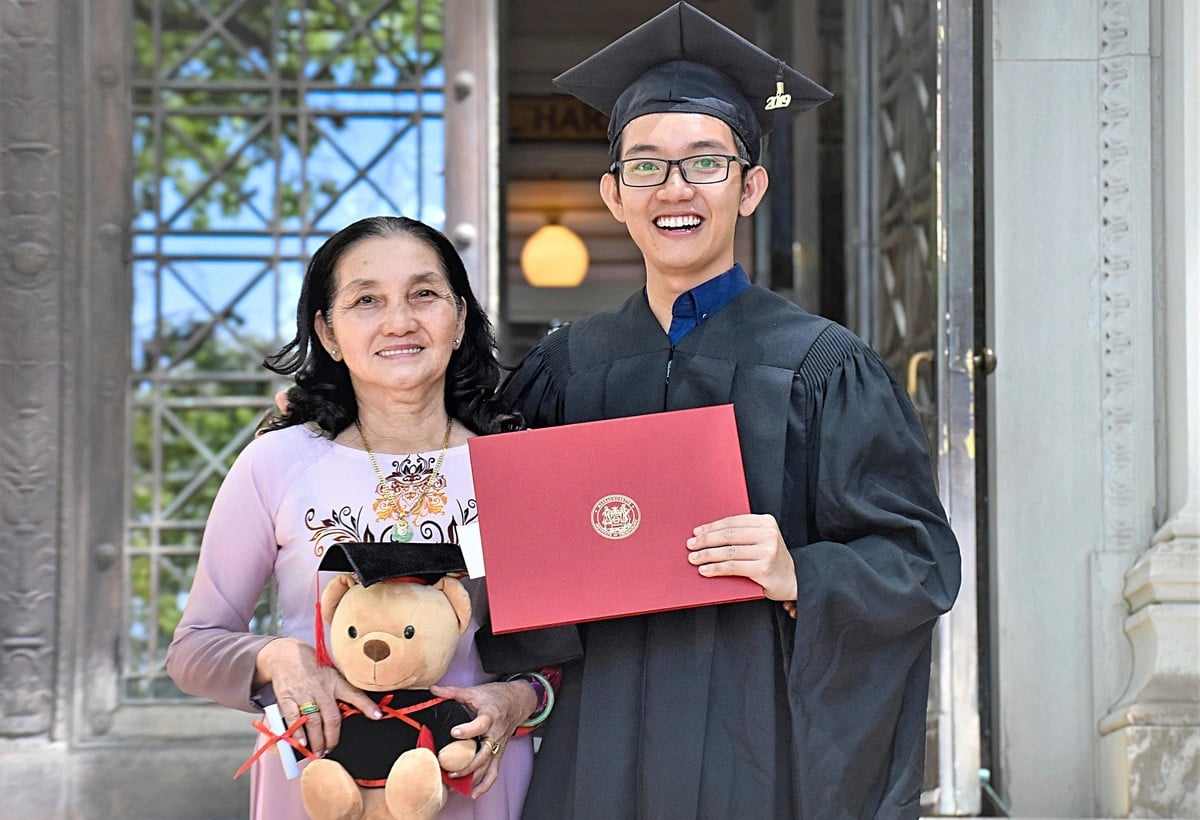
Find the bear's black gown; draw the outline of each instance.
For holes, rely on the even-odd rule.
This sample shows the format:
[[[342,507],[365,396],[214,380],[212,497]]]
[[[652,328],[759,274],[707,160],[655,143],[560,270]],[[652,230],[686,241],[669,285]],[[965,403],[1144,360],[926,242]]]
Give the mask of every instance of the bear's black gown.
[[[387,716],[380,720],[370,720],[355,708],[340,704],[344,708],[339,742],[325,757],[342,765],[361,785],[382,786],[395,762],[402,753],[417,747],[419,730],[397,717]],[[470,721],[473,715],[458,701],[446,700],[429,707],[408,713],[409,717],[431,730],[434,753],[455,740],[450,734],[450,728]],[[387,705],[390,709],[401,710],[436,698],[427,690],[397,690],[390,692],[366,692],[377,704],[390,697]]]

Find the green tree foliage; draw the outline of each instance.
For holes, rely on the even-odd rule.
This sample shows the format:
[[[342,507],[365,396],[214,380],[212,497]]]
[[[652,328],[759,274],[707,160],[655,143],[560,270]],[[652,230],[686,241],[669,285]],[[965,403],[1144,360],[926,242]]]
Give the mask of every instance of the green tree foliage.
[[[269,395],[279,381],[260,367],[264,352],[272,347],[268,341],[257,342],[251,347],[224,340],[212,331],[197,343],[197,329],[206,326],[192,320],[182,326],[162,326],[157,344],[164,361],[178,360],[170,381],[151,379],[135,384],[132,441],[135,470],[133,505],[134,520],[153,514],[152,483],[157,458],[163,487],[159,507],[163,509],[179,504],[173,519],[204,520],[223,472],[185,497],[180,496],[196,476],[212,467],[208,454],[218,455],[233,442],[246,442],[270,404]],[[229,378],[227,374],[258,374],[258,378]],[[227,467],[237,450],[221,459]],[[175,359],[181,349],[191,349],[186,357]]]
[[[249,346],[218,335],[205,323],[190,321],[179,326],[161,326],[155,356],[159,364],[175,363],[169,380],[146,379],[133,385],[131,530],[129,548],[130,653],[127,662],[127,695],[136,698],[177,696],[174,686],[162,673],[165,650],[178,623],[194,573],[203,523],[226,471],[263,418],[278,382],[260,367],[263,352],[271,342],[255,340]],[[265,632],[271,621],[269,599],[265,596],[258,606],[252,629]],[[229,378],[228,374],[251,373],[262,372],[261,378]]]
[[[361,92],[419,88],[429,73],[441,66],[443,47],[443,2],[428,0],[282,0],[278,3],[223,0],[134,0],[135,194],[139,211],[157,210],[160,179],[169,181],[188,204],[193,229],[209,228],[212,207],[228,218],[255,207],[267,221],[303,216],[313,199],[296,168],[281,164],[278,190],[265,192],[269,207],[255,200],[263,192],[246,186],[252,171],[268,163],[281,163],[283,146],[291,146],[302,159],[310,156],[324,138],[319,129],[301,127],[300,109],[320,109],[331,91]],[[330,180],[310,179],[310,183],[330,194],[337,188]],[[329,113],[333,128],[344,127],[345,113]],[[153,114],[157,103],[165,108],[161,129]],[[263,114],[273,107],[284,114],[273,122]]]

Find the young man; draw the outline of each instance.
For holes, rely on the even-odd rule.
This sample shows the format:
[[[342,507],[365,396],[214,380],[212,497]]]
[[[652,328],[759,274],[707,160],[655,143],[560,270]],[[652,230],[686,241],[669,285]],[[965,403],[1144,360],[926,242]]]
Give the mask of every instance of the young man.
[[[934,487],[924,437],[905,393],[883,362],[850,332],[750,283],[733,258],[736,219],[753,214],[769,183],[759,163],[760,137],[777,111],[796,112],[823,102],[828,92],[687,4],[681,2],[555,80],[559,88],[610,114],[611,168],[601,179],[601,196],[645,256],[646,286],[616,310],[592,316],[550,334],[535,347],[504,390],[533,427],[734,403],[753,515],[713,516],[685,546],[700,575],[744,575],[764,586],[765,600],[581,624],[585,659],[566,668],[554,715],[548,723],[523,816],[540,818],[915,818],[919,815],[933,623],[953,603],[959,584],[959,552]]]

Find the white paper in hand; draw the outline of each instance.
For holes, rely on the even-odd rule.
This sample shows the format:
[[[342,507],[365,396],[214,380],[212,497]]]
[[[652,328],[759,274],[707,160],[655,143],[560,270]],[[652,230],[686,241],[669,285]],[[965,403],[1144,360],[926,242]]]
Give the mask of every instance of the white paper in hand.
[[[276,744],[280,760],[287,779],[293,779],[299,776],[300,770],[292,748],[286,740],[277,740]],[[280,736],[284,734],[287,729],[278,706],[275,702],[264,706],[264,712],[268,726],[275,735]]]
[[[484,561],[478,519],[472,522],[458,527],[457,532],[459,544],[467,569],[469,577],[473,579],[485,577]]]

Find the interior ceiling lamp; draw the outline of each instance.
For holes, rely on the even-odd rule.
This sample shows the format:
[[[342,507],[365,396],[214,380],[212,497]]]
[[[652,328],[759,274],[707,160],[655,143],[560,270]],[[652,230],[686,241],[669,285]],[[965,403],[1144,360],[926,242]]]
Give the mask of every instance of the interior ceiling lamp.
[[[553,222],[540,228],[528,238],[521,252],[520,261],[522,272],[529,284],[539,287],[573,287],[579,285],[585,277],[589,264],[588,250],[582,239],[569,228]]]

